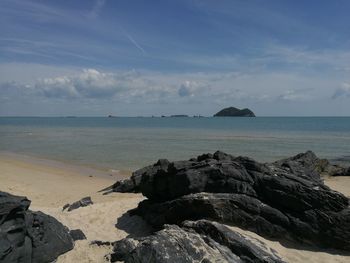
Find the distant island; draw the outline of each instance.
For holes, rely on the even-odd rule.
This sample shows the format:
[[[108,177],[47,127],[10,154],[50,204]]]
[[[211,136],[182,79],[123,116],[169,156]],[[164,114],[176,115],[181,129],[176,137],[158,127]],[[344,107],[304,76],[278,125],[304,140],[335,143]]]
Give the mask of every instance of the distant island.
[[[188,115],[180,114],[176,115],[172,115],[169,117],[190,117]]]
[[[214,113],[214,117],[256,117],[254,113],[249,109],[248,108],[240,109],[233,107],[229,107],[221,110],[215,114]]]

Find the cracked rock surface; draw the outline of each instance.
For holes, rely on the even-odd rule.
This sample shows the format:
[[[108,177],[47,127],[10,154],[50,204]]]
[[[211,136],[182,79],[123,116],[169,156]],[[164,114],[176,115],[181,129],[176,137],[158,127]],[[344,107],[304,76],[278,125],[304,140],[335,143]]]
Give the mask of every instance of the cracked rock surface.
[[[143,218],[151,225],[157,229],[161,229],[167,224],[181,225],[185,220],[198,220],[205,219],[240,227],[257,233],[262,236],[279,240],[288,240],[324,248],[332,248],[350,251],[350,211],[348,198],[324,185],[320,173],[334,168],[329,162],[320,159],[311,151],[271,163],[260,163],[250,158],[244,157],[236,157],[219,151],[212,154],[204,154],[190,160],[173,162],[163,159],[154,164],[134,172],[131,178],[117,183],[110,187],[107,191],[140,192],[149,199],[140,202],[139,207],[129,212]]]
[[[111,262],[122,261],[129,263],[144,262],[175,263],[210,262],[255,262],[260,263],[284,262],[276,255],[265,251],[239,234],[218,223],[205,220],[197,221],[185,221],[180,227],[176,225],[165,225],[164,229],[154,233],[155,234],[145,237],[136,239],[128,238],[118,241],[114,245],[114,251],[111,257]]]
[[[31,202],[25,197],[15,196],[4,192],[0,192],[0,262],[9,263],[41,263],[52,262],[60,255],[72,249],[74,244],[69,232],[68,228],[63,225],[54,218],[41,212],[35,212],[28,210]]]

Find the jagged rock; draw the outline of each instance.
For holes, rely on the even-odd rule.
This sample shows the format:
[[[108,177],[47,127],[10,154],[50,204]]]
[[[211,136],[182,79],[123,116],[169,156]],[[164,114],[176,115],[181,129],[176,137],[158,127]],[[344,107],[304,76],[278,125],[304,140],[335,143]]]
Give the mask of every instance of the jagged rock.
[[[209,237],[218,243],[227,247],[236,255],[239,256],[242,261],[251,262],[282,262],[279,257],[275,254],[268,253],[263,249],[250,241],[240,234],[236,232],[231,230],[225,226],[219,223],[206,220],[200,220],[196,221],[186,221],[181,225],[184,229],[189,231],[193,230],[204,237]]]
[[[333,176],[350,176],[350,167],[346,168],[335,164],[331,164],[327,159],[319,159],[312,151],[308,151],[289,158],[283,159],[272,163],[260,164],[249,158],[245,157],[235,157],[220,151],[218,151],[213,154],[207,153],[191,159],[187,161],[182,161],[170,163],[167,159],[162,159],[153,165],[147,166],[134,172],[130,178],[118,181],[113,185],[100,191],[105,191],[104,195],[113,192],[128,192],[135,193],[142,192],[146,195],[147,188],[145,182],[150,183],[157,174],[168,173],[172,172],[174,169],[168,171],[168,168],[174,167],[178,170],[184,170],[192,168],[192,170],[198,170],[198,166],[210,166],[216,160],[220,166],[224,162],[237,161],[244,164],[249,169],[256,170],[259,172],[264,172],[264,169],[270,172],[289,173],[307,180],[312,180],[318,183],[323,181],[320,174],[323,174]],[[144,175],[142,186],[140,186],[143,175]],[[152,197],[145,195],[150,199]],[[202,189],[198,189],[199,193]]]
[[[171,223],[179,224],[185,220],[211,219],[245,228],[267,237],[282,238],[303,242],[325,247],[350,250],[350,211],[348,198],[324,185],[318,172],[320,168],[320,161],[311,151],[273,163],[263,164],[246,157],[236,157],[220,152],[212,154],[201,155],[188,161],[169,162],[162,159],[155,164],[136,171],[133,175],[135,188],[148,198],[140,203],[138,207],[129,213],[139,215],[152,225],[159,228],[163,225]]]
[[[277,255],[269,253],[237,233],[220,224],[204,220],[194,222],[186,221],[181,227],[174,225],[166,225],[164,229],[146,237],[135,239],[127,238],[115,243],[114,248],[114,252],[111,256],[111,261],[114,262],[118,260],[122,260],[127,263],[140,262],[171,263],[214,262],[262,262],[266,263],[273,262],[283,262]]]
[[[101,190],[102,191],[106,194],[110,193],[111,192],[119,192],[126,193],[124,192],[135,193],[139,193],[140,191],[139,185],[140,185],[142,178],[142,176],[150,171],[152,171],[152,173],[155,173],[162,169],[166,168],[169,164],[169,161],[165,159],[160,159],[155,165],[151,165],[138,170],[134,172],[130,178],[131,179],[125,179],[117,182],[111,186]]]
[[[108,241],[94,240],[90,242],[90,245],[105,246],[109,246],[113,245],[113,242]]]
[[[184,196],[177,199],[159,203],[153,203],[148,200],[141,202],[138,207],[132,213],[142,216],[148,223],[155,227],[160,228],[165,224],[180,224],[185,220],[195,220],[204,219],[213,220],[228,224],[237,226],[257,233],[268,238],[298,241],[317,245],[321,247],[331,247],[349,250],[350,246],[349,236],[350,230],[350,218],[349,220],[350,209],[344,209],[340,213],[332,212],[326,213],[316,209],[312,210],[307,210],[299,215],[295,213],[293,214],[273,207],[255,198],[240,194],[215,193],[197,193]]]
[[[80,229],[76,229],[74,230],[70,230],[69,235],[70,233],[70,235],[74,241],[81,240],[85,240],[86,238],[86,237],[82,230]]]
[[[277,161],[271,164],[272,169],[279,167],[286,170],[292,174],[303,178],[307,180],[312,180],[318,182],[322,181],[320,177],[320,172],[324,171],[329,164],[329,162],[324,162],[328,160],[322,160],[318,159],[316,155],[311,151],[306,151],[308,152],[298,154],[295,156]]]
[[[63,206],[63,212],[66,209],[68,209],[68,213],[69,212],[76,209],[90,205],[94,204],[93,203],[91,199],[91,197],[85,197],[81,199],[80,200],[75,202],[71,204],[67,204]]]
[[[119,182],[117,182],[114,186],[114,187],[117,191],[118,192],[123,192],[121,193],[127,192],[131,192],[136,191],[135,186],[132,180],[128,179],[126,179]]]
[[[62,211],[67,210],[65,209],[69,208],[70,204],[66,203],[68,204],[66,204],[63,206]]]
[[[350,176],[350,167],[346,168],[337,166],[338,168],[339,169],[335,169],[331,175],[332,176]]]
[[[308,152],[298,154],[298,155],[275,162],[272,165],[281,167],[284,169],[286,169],[295,175],[302,176],[306,176],[306,179],[312,179],[316,181],[320,181],[320,174],[323,174],[331,176],[350,176],[350,168],[343,167],[336,164],[332,164],[326,159],[320,159],[311,151],[306,151]]]
[[[214,115],[214,117],[255,117],[255,114],[249,109],[248,108],[240,109],[233,107],[229,107],[221,110]]]
[[[32,262],[41,263],[54,261],[58,256],[72,249],[74,244],[67,228],[60,223],[56,219],[41,212],[33,212],[29,210],[30,201],[25,197],[21,197],[2,192],[0,192],[0,261],[8,263],[14,262],[19,263],[28,263]]]
[[[138,242],[139,241],[131,238],[125,238],[114,243],[113,252],[111,255],[111,262],[114,262],[120,260],[126,260],[126,263],[128,259],[127,259],[133,250],[137,247]]]

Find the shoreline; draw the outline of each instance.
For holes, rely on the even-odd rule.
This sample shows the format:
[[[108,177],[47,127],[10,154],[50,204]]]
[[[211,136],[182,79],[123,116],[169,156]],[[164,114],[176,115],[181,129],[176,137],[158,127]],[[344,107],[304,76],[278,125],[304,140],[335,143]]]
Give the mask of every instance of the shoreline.
[[[18,195],[23,195],[31,199],[34,206],[39,200],[39,204],[46,203],[35,198],[37,194],[33,190],[42,191],[43,189],[39,186],[44,186],[52,190],[52,193],[57,193],[58,190],[65,190],[64,196],[78,197],[82,194],[93,195],[99,196],[98,191],[103,189],[113,184],[118,180],[129,178],[132,173],[122,173],[118,170],[113,171],[100,169],[96,169],[90,166],[79,165],[61,161],[36,157],[28,155],[9,152],[0,151],[0,178],[2,190]],[[324,183],[332,189],[340,192],[349,197],[350,197],[350,177],[341,177],[323,176]],[[53,204],[63,204],[57,201]],[[62,198],[59,200],[66,200],[69,198]],[[77,190],[77,184],[81,189]],[[33,197],[27,195],[33,193]],[[84,184],[79,184],[83,180]],[[36,186],[37,182],[41,184]],[[31,192],[27,190],[33,189]]]
[[[99,166],[93,163],[81,163],[68,160],[48,157],[37,155],[33,153],[21,153],[8,151],[4,151],[0,150],[0,159],[4,157],[5,158],[12,159],[20,161],[31,162],[31,163],[41,165],[41,164],[48,165],[53,167],[62,168],[70,168],[79,172],[87,174],[89,173],[93,173],[96,175],[104,177],[114,176],[122,178],[130,177],[133,171],[125,169],[115,169],[110,167],[104,166]]]
[[[0,172],[1,190],[7,192],[17,195],[26,196],[32,201],[32,207],[38,206],[55,207],[66,204],[63,202],[73,202],[80,199],[85,196],[89,195],[99,197],[98,191],[114,183],[118,180],[123,179],[129,176],[95,169],[90,167],[70,164],[53,160],[38,158],[30,156],[18,154],[0,152]]]

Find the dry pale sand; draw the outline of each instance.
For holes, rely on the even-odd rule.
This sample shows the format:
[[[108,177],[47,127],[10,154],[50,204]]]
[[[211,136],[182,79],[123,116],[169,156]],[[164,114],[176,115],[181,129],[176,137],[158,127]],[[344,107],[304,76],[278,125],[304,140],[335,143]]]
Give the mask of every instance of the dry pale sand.
[[[110,247],[103,246],[99,247],[89,245],[91,240],[113,241],[121,239],[129,235],[145,234],[149,229],[145,223],[138,217],[129,218],[125,213],[130,209],[135,208],[143,198],[141,194],[125,194],[113,193],[109,195],[102,195],[98,191],[113,184],[118,179],[122,179],[121,175],[110,176],[109,173],[89,168],[76,166],[19,155],[0,153],[0,190],[18,195],[27,196],[32,202],[30,209],[42,211],[53,216],[71,229],[80,229],[85,233],[87,240],[77,241],[73,250],[59,257],[57,263],[86,262],[106,262],[104,256],[110,251]],[[71,203],[86,196],[91,196],[94,204],[90,206],[77,209],[70,212],[62,212],[62,206],[67,203]]]
[[[135,208],[143,198],[140,194],[128,194],[114,193],[104,196],[98,191],[112,184],[123,176],[117,174],[111,175],[103,171],[29,157],[5,153],[0,153],[0,174],[1,190],[14,194],[27,196],[32,201],[31,210],[40,210],[53,216],[71,229],[81,228],[87,237],[85,241],[77,241],[73,250],[59,257],[57,262],[106,262],[105,256],[111,248],[107,246],[99,246],[89,244],[92,240],[113,241],[129,236],[136,236],[146,234],[151,230],[139,217],[130,217],[125,213],[130,209]],[[298,249],[283,246],[279,242],[267,240],[251,232],[240,229],[236,227],[231,227],[262,246],[277,251],[280,257],[287,262],[350,262],[350,256],[339,255],[338,251],[326,251],[318,252],[307,250],[303,247]],[[350,197],[350,177],[338,177],[336,178],[326,178],[326,184]],[[80,199],[86,196],[91,196],[94,204],[90,206],[81,208],[70,212],[62,212],[62,206]]]

